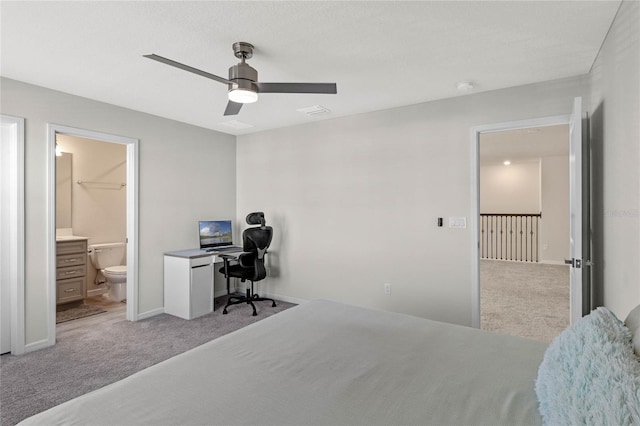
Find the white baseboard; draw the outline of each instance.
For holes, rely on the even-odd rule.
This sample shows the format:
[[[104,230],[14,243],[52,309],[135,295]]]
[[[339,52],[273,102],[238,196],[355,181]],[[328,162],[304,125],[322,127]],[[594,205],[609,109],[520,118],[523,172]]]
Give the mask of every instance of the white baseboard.
[[[565,264],[564,261],[545,260],[544,260],[543,260],[538,263],[552,265],[560,265],[564,266]],[[569,266],[570,265],[565,265],[567,266]]]
[[[107,293],[107,289],[95,289],[91,290],[88,290],[87,293],[87,297],[93,297],[102,295]]]
[[[305,299],[297,298],[288,296],[270,293],[262,293],[262,297],[272,298],[273,299],[285,302],[297,304],[301,304],[306,302],[309,300]]]
[[[270,293],[259,291],[258,293],[262,297],[270,298],[285,302],[297,304],[301,304],[307,302],[307,299],[296,298],[278,294]],[[226,289],[223,289],[214,293],[214,298],[227,295]]]
[[[24,353],[27,353],[35,351],[46,348],[47,347],[52,346],[48,339],[44,339],[39,341],[38,341],[27,344],[24,348]]]
[[[140,313],[138,314],[138,318],[136,319],[141,320],[146,319],[164,313],[164,307],[163,307]]]
[[[214,293],[214,298],[220,297],[222,296],[226,296],[227,292],[226,289],[222,289],[224,290],[220,290]]]

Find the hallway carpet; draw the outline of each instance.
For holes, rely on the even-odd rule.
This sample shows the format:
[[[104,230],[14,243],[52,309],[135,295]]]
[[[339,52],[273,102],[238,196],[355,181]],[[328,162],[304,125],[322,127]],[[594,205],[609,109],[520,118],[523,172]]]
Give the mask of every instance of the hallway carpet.
[[[481,299],[481,329],[547,342],[551,342],[556,336],[568,326],[570,321],[569,306],[569,267],[562,265],[486,260],[481,260],[480,265]]]

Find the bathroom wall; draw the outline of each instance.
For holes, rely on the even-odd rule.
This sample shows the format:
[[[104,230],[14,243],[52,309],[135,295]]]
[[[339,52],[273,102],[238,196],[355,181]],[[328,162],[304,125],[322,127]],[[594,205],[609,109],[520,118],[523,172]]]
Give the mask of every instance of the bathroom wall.
[[[74,235],[89,237],[88,244],[111,242],[124,242],[126,238],[126,189],[120,184],[126,184],[126,145],[111,143],[65,135],[58,135],[57,142],[62,151],[73,154],[72,169],[72,216],[72,227]],[[103,286],[96,286],[95,279],[97,272],[90,262],[87,268],[87,297],[101,294],[107,289]]]

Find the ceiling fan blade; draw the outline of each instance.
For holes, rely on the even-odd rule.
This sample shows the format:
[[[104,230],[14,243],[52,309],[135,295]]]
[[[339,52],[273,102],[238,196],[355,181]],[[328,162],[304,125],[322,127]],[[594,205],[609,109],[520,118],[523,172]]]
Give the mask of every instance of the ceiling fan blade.
[[[233,115],[237,115],[239,112],[243,104],[241,103],[237,103],[232,101],[228,101],[228,103],[224,113],[224,116]]]
[[[337,87],[336,83],[269,83],[257,82],[255,83],[258,88],[259,93],[298,93],[321,94],[337,94]]]
[[[230,80],[212,74],[192,67],[172,60],[155,54],[150,54],[142,56],[177,68],[199,75],[225,84],[233,84]]]

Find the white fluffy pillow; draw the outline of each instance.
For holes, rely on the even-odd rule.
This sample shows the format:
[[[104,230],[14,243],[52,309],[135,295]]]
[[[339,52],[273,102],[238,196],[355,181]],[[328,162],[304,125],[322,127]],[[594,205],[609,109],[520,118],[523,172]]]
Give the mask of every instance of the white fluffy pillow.
[[[626,326],[608,309],[600,307],[565,330],[549,345],[539,369],[535,388],[539,402],[539,409],[545,425],[640,425],[640,363],[631,346],[631,335]]]
[[[636,355],[640,356],[640,305],[639,305],[631,311],[627,317],[625,321],[626,326],[632,334],[632,342]]]

